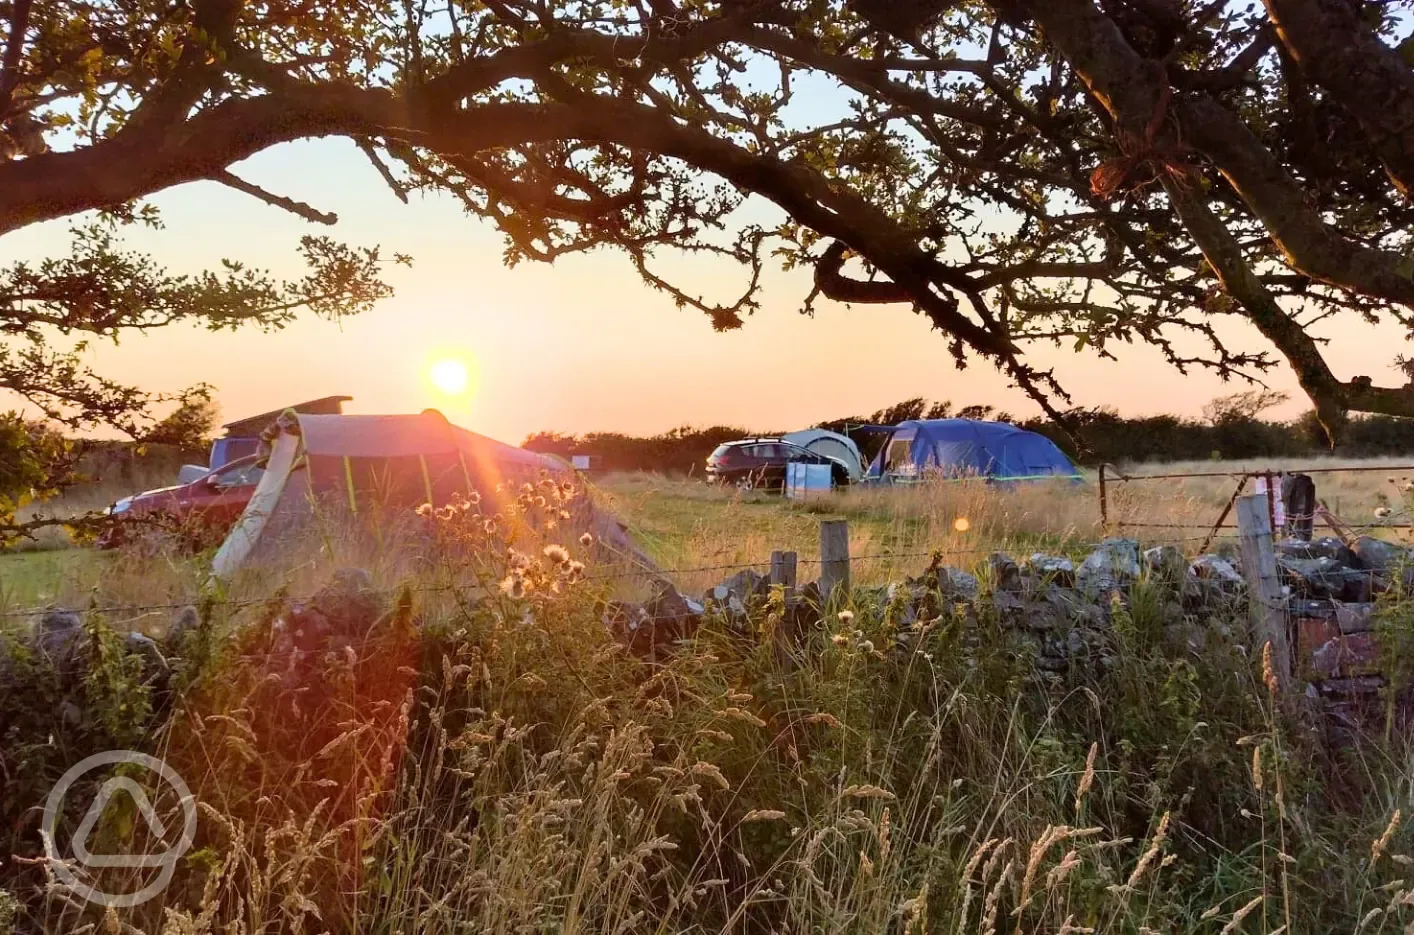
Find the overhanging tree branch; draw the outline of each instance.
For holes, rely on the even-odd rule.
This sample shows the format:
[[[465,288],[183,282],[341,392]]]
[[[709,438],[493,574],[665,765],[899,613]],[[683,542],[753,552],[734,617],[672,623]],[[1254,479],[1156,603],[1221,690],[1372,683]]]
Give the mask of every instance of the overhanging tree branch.
[[[254,184],[243,180],[228,171],[223,170],[212,174],[213,180],[272,205],[283,209],[312,222],[327,225],[335,225],[338,220],[337,214],[322,212],[305,203],[269,192]]]
[[[1405,196],[1414,191],[1414,72],[1398,54],[1383,43],[1358,16],[1358,6],[1344,0],[1264,0],[1280,40],[1305,74],[1334,95],[1338,102],[1356,118],[1396,187]]]

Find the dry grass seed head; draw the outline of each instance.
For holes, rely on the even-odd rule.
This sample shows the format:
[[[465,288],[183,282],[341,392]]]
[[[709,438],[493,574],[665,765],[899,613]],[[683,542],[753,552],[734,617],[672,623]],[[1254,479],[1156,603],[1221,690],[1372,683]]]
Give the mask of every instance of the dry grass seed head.
[[[1239,929],[1244,921],[1265,899],[1265,895],[1259,895],[1235,912],[1231,919],[1221,931],[1220,935],[1231,935]]]
[[[1402,817],[1401,809],[1396,809],[1382,835],[1373,843],[1371,852],[1373,861],[1377,861],[1386,850],[1398,828]]]
[[[1077,787],[1075,806],[1077,817],[1081,810],[1085,797],[1092,787],[1095,776],[1095,767],[1098,751],[1098,742],[1093,742],[1090,748],[1087,757],[1084,771]]]
[[[1140,859],[1127,881],[1125,887],[1132,890],[1140,880],[1159,852],[1166,838],[1170,820],[1170,813],[1166,811],[1162,816],[1148,847]]]

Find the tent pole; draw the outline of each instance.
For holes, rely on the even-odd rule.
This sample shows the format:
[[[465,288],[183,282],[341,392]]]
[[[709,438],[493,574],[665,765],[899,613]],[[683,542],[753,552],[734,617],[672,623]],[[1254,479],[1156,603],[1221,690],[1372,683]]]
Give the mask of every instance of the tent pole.
[[[354,483],[351,466],[351,459],[346,454],[343,458],[343,464],[350,511],[355,514],[358,512],[357,508]]]
[[[469,499],[474,489],[467,466],[464,453],[460,447],[458,449],[458,458],[466,487],[465,494]]]
[[[424,454],[419,454],[419,463],[420,463],[426,497],[426,501],[430,506],[433,505],[433,491],[426,459]]]

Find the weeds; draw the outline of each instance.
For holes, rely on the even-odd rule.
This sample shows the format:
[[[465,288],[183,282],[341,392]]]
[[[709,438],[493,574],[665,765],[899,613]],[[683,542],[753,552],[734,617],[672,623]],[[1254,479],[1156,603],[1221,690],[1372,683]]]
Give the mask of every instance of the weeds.
[[[1040,673],[993,619],[969,617],[937,594],[931,619],[902,623],[889,600],[860,599],[831,610],[783,658],[770,641],[783,607],[775,593],[745,626],[714,615],[662,665],[642,663],[607,634],[600,611],[612,591],[552,492],[530,492],[528,508],[549,511],[565,525],[539,534],[503,515],[490,529],[473,504],[373,553],[326,531],[299,570],[238,581],[241,595],[308,587],[355,558],[393,599],[342,641],[301,648],[287,604],[205,611],[169,700],[160,704],[111,649],[112,632],[90,624],[97,669],[72,686],[53,681],[41,660],[14,659],[17,675],[50,694],[6,695],[5,813],[20,860],[0,867],[0,921],[11,904],[17,931],[119,931],[169,935],[239,932],[793,933],[1402,932],[1414,919],[1414,867],[1406,822],[1414,763],[1400,737],[1368,739],[1347,752],[1325,750],[1268,687],[1261,648],[1245,646],[1240,615],[1195,647],[1167,640],[1164,583],[1145,579],[1114,613],[1114,656]],[[76,905],[35,860],[33,807],[57,768],[120,739],[164,758],[188,781],[202,808],[196,845],[158,900],[108,916]],[[68,724],[54,712],[71,700],[100,706],[100,716]]]

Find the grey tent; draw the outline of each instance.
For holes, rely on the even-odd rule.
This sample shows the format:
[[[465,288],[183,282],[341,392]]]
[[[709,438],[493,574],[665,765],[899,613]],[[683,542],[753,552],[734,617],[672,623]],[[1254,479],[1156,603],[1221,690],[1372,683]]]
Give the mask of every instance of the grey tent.
[[[510,446],[451,424],[440,412],[431,409],[417,415],[328,415],[285,412],[266,428],[261,440],[267,455],[265,471],[249,503],[213,560],[213,576],[227,579],[250,557],[262,540],[287,531],[309,518],[316,508],[332,509],[346,515],[390,508],[409,512],[425,502],[437,507],[475,490],[493,511],[500,499],[513,499],[519,485],[539,479],[542,471],[566,480],[574,475],[561,460]],[[588,505],[595,535],[603,544],[645,563],[620,524]]]
[[[855,443],[845,435],[822,429],[808,429],[787,434],[782,437],[783,441],[802,447],[837,461],[845,466],[851,482],[856,482],[862,477],[865,468],[860,451]]]

